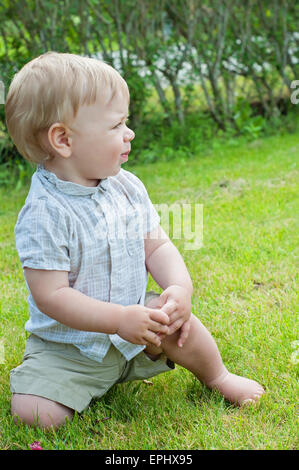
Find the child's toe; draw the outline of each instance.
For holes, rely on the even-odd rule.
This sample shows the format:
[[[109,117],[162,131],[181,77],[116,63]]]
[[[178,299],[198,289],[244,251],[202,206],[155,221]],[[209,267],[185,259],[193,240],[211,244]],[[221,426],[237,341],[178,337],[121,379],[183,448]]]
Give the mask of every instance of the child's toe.
[[[241,402],[241,406],[245,406],[247,405],[254,404],[252,405],[256,404],[256,400],[252,399],[246,399]]]

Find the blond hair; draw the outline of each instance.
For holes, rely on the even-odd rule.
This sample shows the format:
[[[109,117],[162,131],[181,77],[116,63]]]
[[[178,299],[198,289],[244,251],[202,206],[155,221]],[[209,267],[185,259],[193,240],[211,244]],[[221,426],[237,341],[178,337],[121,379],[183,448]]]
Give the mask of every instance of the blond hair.
[[[75,117],[80,106],[84,104],[94,104],[98,97],[108,103],[115,95],[119,91],[129,99],[129,92],[126,82],[114,68],[100,60],[67,53],[47,52],[27,63],[13,78],[7,96],[5,107],[7,127],[13,141],[21,155],[27,160],[34,163],[40,163],[53,157],[42,146],[39,138],[41,131],[48,130],[53,123],[60,122],[67,124]]]

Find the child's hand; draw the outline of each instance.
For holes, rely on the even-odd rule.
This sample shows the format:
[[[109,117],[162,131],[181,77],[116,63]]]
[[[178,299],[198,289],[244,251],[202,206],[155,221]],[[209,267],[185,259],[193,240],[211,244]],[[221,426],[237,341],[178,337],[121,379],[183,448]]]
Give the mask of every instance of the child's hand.
[[[164,304],[160,310],[168,314],[169,318],[169,329],[168,334],[172,334],[176,331],[181,328],[181,333],[178,342],[178,346],[182,346],[187,338],[189,332],[190,324],[189,320],[191,315],[191,296],[187,289],[177,285],[173,285],[168,287],[160,296]]]
[[[122,338],[132,343],[145,345],[152,344],[158,347],[161,345],[161,339],[158,334],[168,334],[168,330],[169,316],[161,310],[157,310],[139,305],[130,305],[123,308],[120,318],[119,326],[116,332]]]

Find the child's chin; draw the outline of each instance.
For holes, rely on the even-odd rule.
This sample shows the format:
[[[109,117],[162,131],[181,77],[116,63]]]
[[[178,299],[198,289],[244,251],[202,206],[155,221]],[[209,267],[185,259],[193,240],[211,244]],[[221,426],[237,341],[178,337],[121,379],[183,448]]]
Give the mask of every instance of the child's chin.
[[[111,175],[109,176],[114,176],[120,172],[121,166],[120,164],[119,166],[112,171],[111,170]]]

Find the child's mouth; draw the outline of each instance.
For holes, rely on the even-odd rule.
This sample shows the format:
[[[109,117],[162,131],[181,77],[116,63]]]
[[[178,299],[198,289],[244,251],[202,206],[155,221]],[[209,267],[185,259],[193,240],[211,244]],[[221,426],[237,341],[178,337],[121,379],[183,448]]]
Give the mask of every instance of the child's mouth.
[[[122,158],[124,162],[129,160],[128,159],[129,152],[121,154],[121,158]]]

